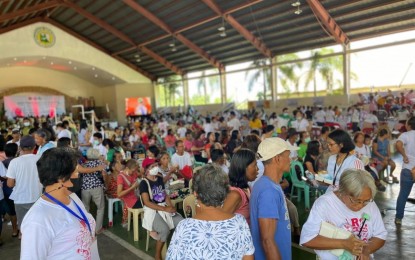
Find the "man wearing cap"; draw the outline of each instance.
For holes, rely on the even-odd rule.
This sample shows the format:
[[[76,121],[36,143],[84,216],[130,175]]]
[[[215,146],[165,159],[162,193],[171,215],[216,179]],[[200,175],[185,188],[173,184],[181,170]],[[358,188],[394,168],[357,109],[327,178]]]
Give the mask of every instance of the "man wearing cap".
[[[279,137],[263,139],[258,148],[258,154],[264,165],[264,174],[255,184],[252,191],[250,202],[251,231],[255,249],[255,259],[281,259],[286,260],[291,259],[291,226],[287,207],[283,191],[280,184],[283,173],[289,171],[290,167],[290,151],[299,149],[291,145]]]
[[[8,187],[13,188],[10,199],[14,200],[17,219],[18,221],[19,229],[25,215],[33,204],[42,194],[42,186],[39,180],[36,162],[40,158],[32,153],[36,145],[34,138],[29,135],[21,138],[20,143],[20,156],[12,160],[9,165],[6,177],[8,178],[7,183]]]

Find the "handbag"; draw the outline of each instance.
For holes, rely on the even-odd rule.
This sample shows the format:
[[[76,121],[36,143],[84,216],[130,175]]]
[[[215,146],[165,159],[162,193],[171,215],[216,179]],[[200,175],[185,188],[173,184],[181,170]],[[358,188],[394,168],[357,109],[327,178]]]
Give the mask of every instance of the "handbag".
[[[133,185],[131,183],[124,174],[120,173],[120,174],[123,178],[125,182],[126,182],[128,186],[129,186]],[[140,196],[139,188],[138,187],[134,190],[134,193],[138,199]],[[136,180],[139,182],[142,180],[138,179]]]

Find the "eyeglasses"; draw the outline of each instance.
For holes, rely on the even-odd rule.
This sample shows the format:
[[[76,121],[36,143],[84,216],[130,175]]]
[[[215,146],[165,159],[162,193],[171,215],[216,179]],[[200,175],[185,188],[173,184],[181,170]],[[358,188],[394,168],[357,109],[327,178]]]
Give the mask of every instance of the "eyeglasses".
[[[328,143],[328,145],[327,143],[328,147],[331,147],[339,144],[335,143]]]
[[[363,205],[365,206],[371,202],[375,201],[372,199],[364,201],[361,201],[353,200],[351,196],[348,196],[349,199],[352,204],[357,205]]]

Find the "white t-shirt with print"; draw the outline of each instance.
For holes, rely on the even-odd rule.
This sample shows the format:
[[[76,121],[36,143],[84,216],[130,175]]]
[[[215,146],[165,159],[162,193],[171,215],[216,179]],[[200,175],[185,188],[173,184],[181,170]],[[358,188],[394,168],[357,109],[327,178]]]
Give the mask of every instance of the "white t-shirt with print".
[[[318,198],[314,203],[307,220],[302,229],[300,241],[300,245],[303,245],[317,236],[320,230],[321,223],[324,221],[350,232],[357,236],[363,223],[363,214],[365,213],[369,215],[370,219],[365,222],[361,235],[361,240],[367,241],[374,237],[384,240],[386,240],[387,234],[380,212],[375,202],[370,203],[357,212],[351,210],[337,197],[335,193],[331,192]],[[327,250],[315,250],[320,259],[329,260],[336,260],[339,258],[332,254]]]
[[[402,168],[411,170],[411,169],[415,167],[415,130],[413,130],[403,133],[402,133],[397,140],[402,142],[404,146],[405,152],[409,160],[409,163],[403,163]]]
[[[39,198],[42,193],[42,186],[39,180],[37,168],[36,163],[40,157],[36,155],[32,154],[26,154],[12,160],[9,165],[7,172],[7,178],[15,179],[15,185],[9,199],[13,199],[15,204],[22,204],[33,203]]]
[[[71,203],[67,205],[70,209],[81,217],[82,216],[75,205],[74,202],[81,208],[88,220],[94,237],[92,237],[87,225],[60,206],[40,198],[31,208],[26,215],[21,226],[23,235],[21,245],[21,259],[40,260],[64,260],[68,259],[75,260],[82,260],[86,259],[95,260],[100,259],[98,252],[97,241],[95,235],[95,221],[91,214],[87,212],[81,200],[73,192],[70,196],[72,199]]]
[[[295,120],[291,122],[291,127],[296,129],[297,132],[302,132],[307,131],[307,127],[309,126],[309,122],[306,119],[302,118],[304,119],[299,120],[301,121]]]

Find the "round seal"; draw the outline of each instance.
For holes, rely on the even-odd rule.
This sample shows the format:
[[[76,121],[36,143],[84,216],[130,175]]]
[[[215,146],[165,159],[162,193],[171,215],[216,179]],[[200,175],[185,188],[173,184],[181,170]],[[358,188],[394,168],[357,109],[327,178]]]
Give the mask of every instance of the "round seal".
[[[40,46],[46,48],[52,47],[55,44],[56,38],[53,32],[48,28],[44,27],[40,27],[35,30],[34,35],[35,42]]]

